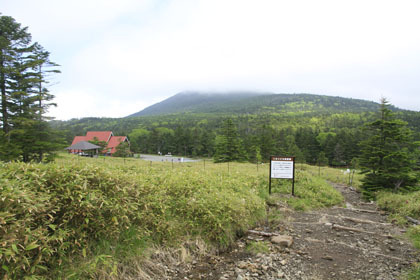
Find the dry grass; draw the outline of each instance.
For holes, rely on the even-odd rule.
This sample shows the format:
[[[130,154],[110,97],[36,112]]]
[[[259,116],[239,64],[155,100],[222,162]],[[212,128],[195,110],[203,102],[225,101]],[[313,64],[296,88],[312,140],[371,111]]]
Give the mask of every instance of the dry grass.
[[[199,261],[202,257],[216,253],[216,249],[213,247],[209,247],[207,243],[200,239],[196,239],[187,241],[181,244],[176,248],[169,248],[158,246],[154,246],[148,249],[148,253],[146,257],[141,257],[129,263],[120,265],[118,275],[112,278],[112,280],[145,280],[166,279],[170,279],[171,273],[181,266],[187,266],[192,263],[193,259]]]

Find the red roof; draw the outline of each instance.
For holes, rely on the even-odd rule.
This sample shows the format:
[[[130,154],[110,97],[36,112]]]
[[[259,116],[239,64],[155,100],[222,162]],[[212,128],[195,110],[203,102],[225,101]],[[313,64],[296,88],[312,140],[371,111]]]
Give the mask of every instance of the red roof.
[[[84,141],[89,141],[96,140],[93,138],[97,138],[98,141],[103,141],[108,142],[113,135],[112,131],[88,131],[85,137],[86,137],[86,140]]]
[[[71,145],[73,145],[79,142],[84,141],[89,141],[87,140],[86,140],[86,136],[75,136],[75,137]]]
[[[111,153],[112,154],[116,152],[116,147],[121,143],[128,140],[126,136],[113,136],[109,139],[111,140],[108,142],[107,148],[111,148],[110,154]]]

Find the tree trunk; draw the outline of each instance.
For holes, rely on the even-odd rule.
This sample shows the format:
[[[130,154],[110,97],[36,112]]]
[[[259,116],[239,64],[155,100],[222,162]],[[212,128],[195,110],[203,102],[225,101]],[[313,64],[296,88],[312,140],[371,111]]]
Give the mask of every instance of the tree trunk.
[[[1,115],[2,125],[2,129],[6,135],[9,131],[8,117],[7,106],[6,84],[6,80],[4,70],[4,62],[2,56],[2,54],[0,54],[1,58],[0,63],[0,70],[1,68],[0,74],[0,78],[1,98],[1,111],[2,117]]]

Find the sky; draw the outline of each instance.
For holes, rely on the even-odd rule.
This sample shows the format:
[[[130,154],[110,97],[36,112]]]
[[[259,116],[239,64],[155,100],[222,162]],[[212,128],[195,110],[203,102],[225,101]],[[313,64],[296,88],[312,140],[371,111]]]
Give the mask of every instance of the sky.
[[[87,117],[125,117],[182,91],[226,92],[235,91],[250,91],[280,93],[308,93],[355,98],[376,101],[383,97],[399,108],[420,111],[420,15],[420,0],[316,0],[117,0],[36,0],[0,0],[0,13],[11,16],[32,34],[32,38],[50,52],[50,59],[59,64],[62,73],[51,78],[49,88],[58,106],[50,109],[49,115],[59,120]]]

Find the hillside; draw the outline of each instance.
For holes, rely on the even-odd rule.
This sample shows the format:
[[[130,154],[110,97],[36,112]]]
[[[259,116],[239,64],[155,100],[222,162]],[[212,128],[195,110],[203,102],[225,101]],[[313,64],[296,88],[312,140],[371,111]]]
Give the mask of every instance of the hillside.
[[[378,106],[376,102],[347,98],[308,94],[283,94],[261,93],[244,92],[224,93],[181,92],[163,101],[148,107],[143,110],[128,116],[129,117],[161,115],[180,113],[245,113],[249,114],[279,112],[326,112],[330,113],[339,112],[351,112],[355,113],[375,111]]]
[[[228,94],[201,93],[195,92],[181,92],[160,102],[150,106],[141,111],[128,116],[128,117],[145,116],[169,114],[183,112],[192,112],[190,113],[224,111],[230,107],[235,106],[236,103],[251,99],[260,95],[261,94],[248,92],[241,93],[239,92]]]

